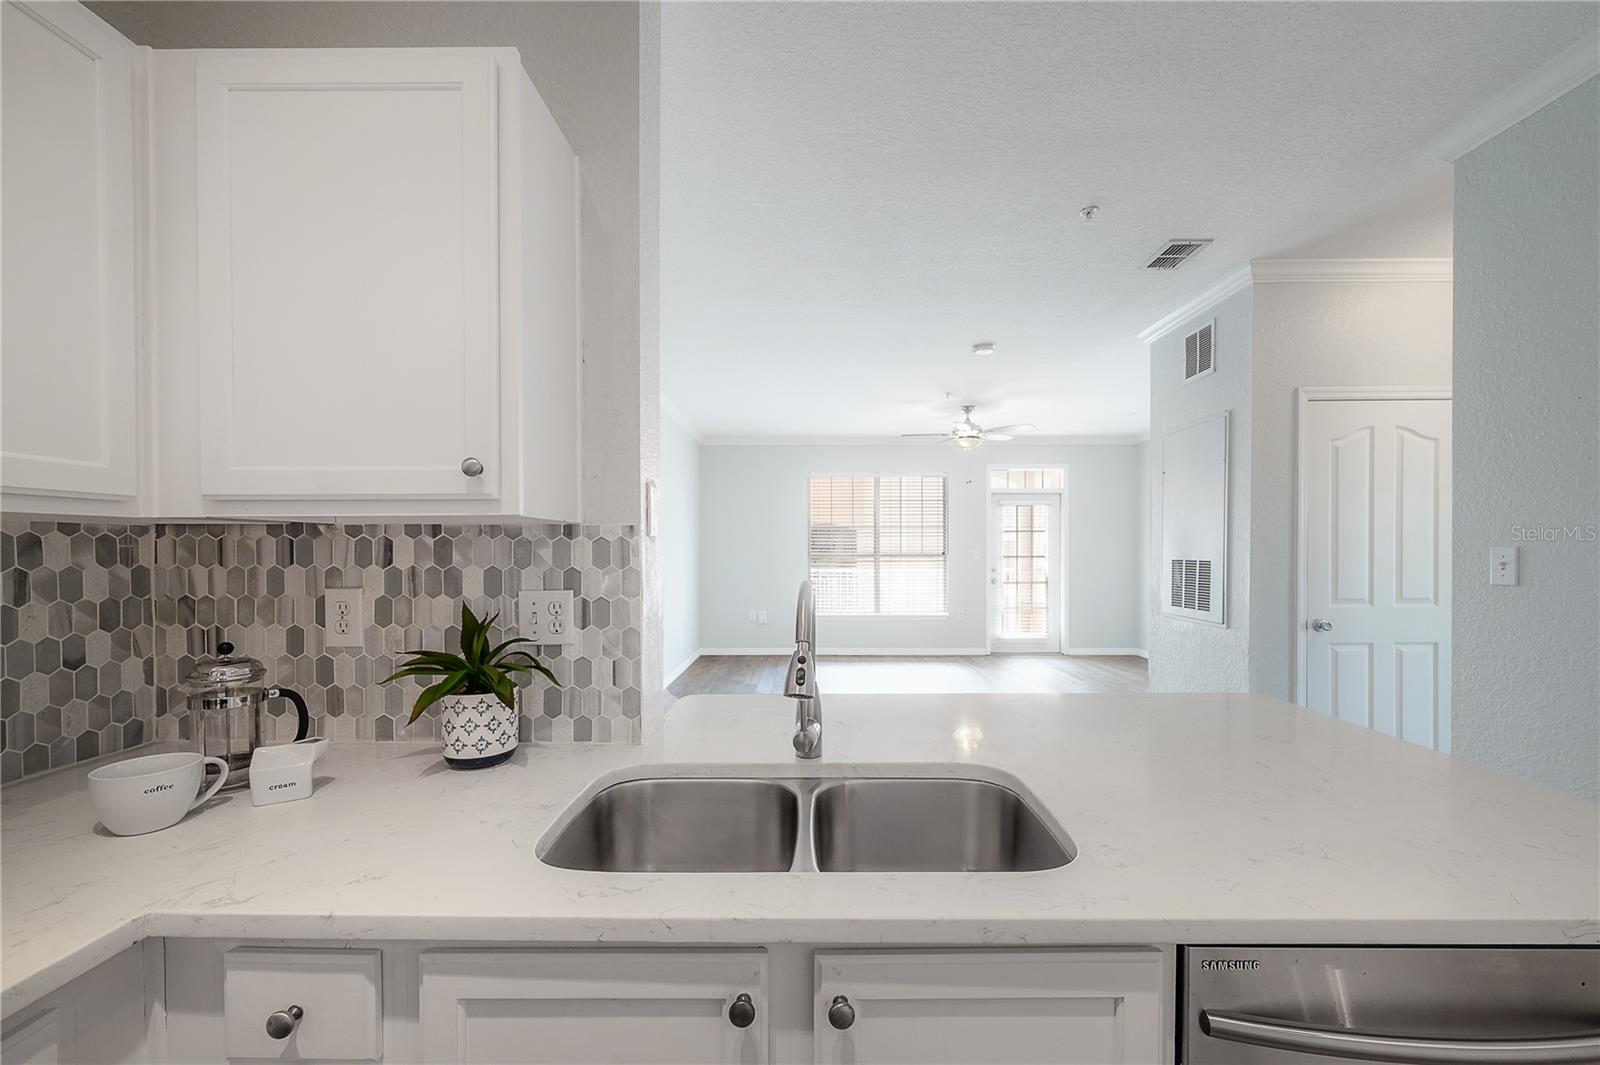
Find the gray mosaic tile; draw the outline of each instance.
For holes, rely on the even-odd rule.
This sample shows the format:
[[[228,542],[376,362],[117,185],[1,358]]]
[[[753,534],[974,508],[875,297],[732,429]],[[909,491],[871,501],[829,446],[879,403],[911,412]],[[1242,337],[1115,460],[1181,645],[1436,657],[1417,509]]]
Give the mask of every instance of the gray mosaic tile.
[[[342,740],[435,740],[434,718],[404,725],[419,682],[379,686],[405,649],[455,647],[462,599],[481,613],[499,613],[510,631],[518,593],[527,588],[570,588],[580,631],[577,645],[537,649],[562,686],[539,679],[523,696],[521,735],[552,742],[639,742],[641,606],[635,530],[632,526],[395,524],[330,526],[303,524],[107,526],[8,520],[0,524],[0,779],[8,781],[160,739],[190,739],[191,727],[180,683],[195,661],[225,639],[264,661],[274,682],[301,690],[312,712],[314,733]],[[368,612],[360,648],[329,648],[323,638],[324,590],[329,587],[362,587]],[[294,725],[285,704],[273,704],[275,739],[290,739]]]
[[[156,734],[161,738],[189,738],[190,725],[178,686],[196,660],[224,639],[262,660],[274,682],[299,689],[312,711],[314,733],[341,740],[437,739],[433,716],[405,725],[420,680],[378,687],[407,648],[454,649],[459,639],[459,609],[463,599],[479,614],[500,614],[496,629],[513,632],[517,594],[530,588],[570,588],[582,630],[576,645],[535,649],[564,685],[553,689],[540,677],[523,696],[523,731],[528,737],[557,742],[638,742],[640,732],[638,602],[609,602],[598,612],[583,587],[639,584],[639,573],[615,547],[633,542],[633,527],[392,524],[325,526],[276,524],[219,526],[163,525],[155,528],[154,623]],[[327,647],[323,637],[324,592],[328,587],[363,588],[367,615],[360,648]],[[272,704],[277,739],[292,739],[293,721],[286,704]],[[591,684],[606,698],[589,705],[575,696]],[[603,538],[608,546],[597,559],[592,545]]]
[[[0,733],[0,779],[5,782],[140,745],[149,737],[155,717],[153,635],[149,625],[154,537],[151,526],[114,526],[9,520],[0,523]]]

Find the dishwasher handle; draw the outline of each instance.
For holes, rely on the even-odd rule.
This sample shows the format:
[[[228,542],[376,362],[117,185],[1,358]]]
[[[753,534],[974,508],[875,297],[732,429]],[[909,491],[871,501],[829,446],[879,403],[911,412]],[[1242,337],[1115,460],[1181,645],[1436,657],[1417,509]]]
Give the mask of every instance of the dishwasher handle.
[[[1388,1035],[1336,1027],[1297,1023],[1232,1011],[1200,1010],[1199,1021],[1200,1030],[1212,1038],[1278,1050],[1396,1065],[1467,1065],[1471,1062],[1498,1065],[1581,1065],[1600,1062],[1600,1029],[1550,1037],[1465,1039]]]

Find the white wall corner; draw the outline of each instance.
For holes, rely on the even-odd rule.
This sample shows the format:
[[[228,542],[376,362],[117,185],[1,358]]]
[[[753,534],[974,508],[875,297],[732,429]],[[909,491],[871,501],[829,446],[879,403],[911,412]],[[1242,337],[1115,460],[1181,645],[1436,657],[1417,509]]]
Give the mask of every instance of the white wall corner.
[[[1373,258],[1295,259],[1254,259],[1249,266],[1254,283],[1398,282],[1451,282],[1454,262],[1448,258]]]
[[[1600,30],[1588,34],[1553,59],[1512,85],[1502,93],[1443,131],[1428,146],[1429,155],[1453,163],[1463,156],[1600,73]]]
[[[1142,342],[1148,344],[1171,332],[1240,291],[1249,287],[1252,282],[1252,274],[1250,264],[1240,267],[1155,322],[1136,336]]]
[[[695,651],[689,655],[682,661],[664,672],[663,687],[669,686],[685,672],[702,656],[703,652]]]
[[[698,443],[704,443],[704,439],[699,429],[663,391],[660,395],[660,407],[663,415],[670,419],[689,434]]]

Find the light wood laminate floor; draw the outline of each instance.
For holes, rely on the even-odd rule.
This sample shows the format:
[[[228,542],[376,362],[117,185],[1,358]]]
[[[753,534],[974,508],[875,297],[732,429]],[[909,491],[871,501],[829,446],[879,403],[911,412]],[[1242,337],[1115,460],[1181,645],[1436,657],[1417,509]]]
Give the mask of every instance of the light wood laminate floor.
[[[1050,654],[998,654],[985,656],[824,656],[818,659],[818,684],[823,692],[861,694],[898,693],[1143,693],[1148,689],[1147,662],[1135,656],[1066,656]],[[669,701],[693,694],[779,693],[782,687],[787,656],[701,656],[668,687]]]

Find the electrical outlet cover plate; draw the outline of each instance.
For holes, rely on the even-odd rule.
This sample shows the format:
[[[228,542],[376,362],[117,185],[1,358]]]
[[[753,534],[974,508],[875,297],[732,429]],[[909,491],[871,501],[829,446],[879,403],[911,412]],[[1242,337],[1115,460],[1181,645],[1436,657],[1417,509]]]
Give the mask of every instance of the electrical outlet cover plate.
[[[573,593],[569,590],[539,590],[523,592],[519,597],[519,612],[521,619],[519,635],[541,645],[569,645],[578,643],[578,627],[574,616]]]
[[[364,647],[363,632],[365,623],[364,602],[364,590],[360,588],[325,588],[324,642],[326,647]]]

